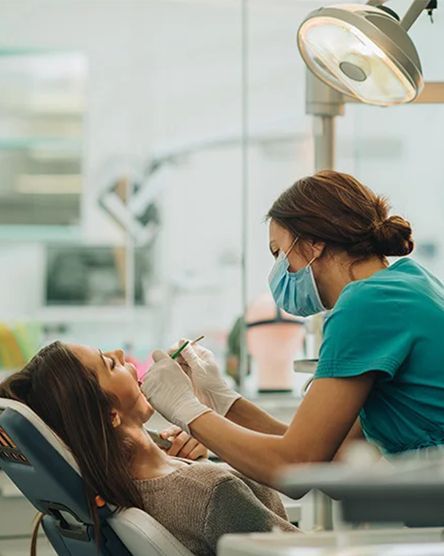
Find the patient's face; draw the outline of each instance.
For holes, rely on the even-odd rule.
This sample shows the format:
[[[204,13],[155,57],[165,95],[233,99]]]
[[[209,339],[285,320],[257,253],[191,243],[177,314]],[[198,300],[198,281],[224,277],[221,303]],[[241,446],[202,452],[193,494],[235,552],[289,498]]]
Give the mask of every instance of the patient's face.
[[[135,366],[125,360],[125,352],[120,349],[108,352],[102,352],[96,348],[83,345],[67,344],[68,347],[87,369],[94,369],[102,389],[114,395],[118,398],[120,406],[116,408],[123,424],[142,424],[150,418],[154,411],[139,387]]]

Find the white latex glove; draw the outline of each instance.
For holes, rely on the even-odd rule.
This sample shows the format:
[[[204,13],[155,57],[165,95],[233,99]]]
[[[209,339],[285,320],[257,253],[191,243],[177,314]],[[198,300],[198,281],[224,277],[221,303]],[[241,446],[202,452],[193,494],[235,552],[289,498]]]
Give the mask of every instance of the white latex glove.
[[[235,401],[242,397],[240,394],[230,388],[225,381],[220,372],[213,354],[211,351],[196,344],[194,345],[189,345],[182,351],[180,361],[185,361],[186,365],[184,369],[189,375],[193,384],[195,394],[201,402],[208,406],[221,415],[225,416]]]
[[[168,420],[187,432],[190,433],[188,425],[198,417],[206,412],[210,411],[209,407],[205,406],[195,397],[191,381],[184,373],[179,364],[174,361],[169,355],[161,351],[155,351],[153,354],[154,364],[146,374],[141,388],[151,405]]]

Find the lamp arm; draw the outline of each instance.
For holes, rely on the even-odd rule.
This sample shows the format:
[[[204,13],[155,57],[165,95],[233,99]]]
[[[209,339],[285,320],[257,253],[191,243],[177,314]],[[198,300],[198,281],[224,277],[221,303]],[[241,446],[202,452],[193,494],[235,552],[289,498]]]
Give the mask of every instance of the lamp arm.
[[[427,7],[431,0],[414,0],[403,17],[400,23],[401,27],[405,29],[407,32],[410,28],[417,19],[422,12]]]

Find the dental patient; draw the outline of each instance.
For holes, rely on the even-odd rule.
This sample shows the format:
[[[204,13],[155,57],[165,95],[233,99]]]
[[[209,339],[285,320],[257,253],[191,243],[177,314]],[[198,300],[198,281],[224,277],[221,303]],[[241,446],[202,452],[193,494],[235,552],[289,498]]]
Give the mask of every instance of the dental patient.
[[[195,555],[215,554],[218,537],[227,533],[269,531],[275,526],[285,531],[298,531],[296,527],[290,524],[279,496],[276,492],[249,479],[225,465],[174,457],[161,450],[146,432],[144,425],[155,412],[141,391],[134,366],[126,361],[122,350],[104,353],[91,347],[54,342],[41,350],[24,368],[0,384],[0,396],[21,401],[33,409],[71,450],[78,464],[86,486],[87,495],[93,510],[97,495],[121,508],[136,507],[146,511],[164,526]],[[193,458],[204,452],[204,448],[181,432],[172,446],[185,445],[181,453]]]

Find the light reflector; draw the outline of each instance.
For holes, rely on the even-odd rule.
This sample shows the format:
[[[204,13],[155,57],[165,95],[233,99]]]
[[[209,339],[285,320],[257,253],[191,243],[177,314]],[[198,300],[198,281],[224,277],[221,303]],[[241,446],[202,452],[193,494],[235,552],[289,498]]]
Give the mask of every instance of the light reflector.
[[[314,74],[340,92],[353,96],[366,103],[380,105],[389,105],[405,103],[414,100],[424,86],[419,59],[414,46],[407,34],[401,27],[396,19],[382,10],[364,5],[340,5],[313,11],[302,24],[298,33],[298,45],[304,61]],[[387,31],[392,31],[388,37]]]

